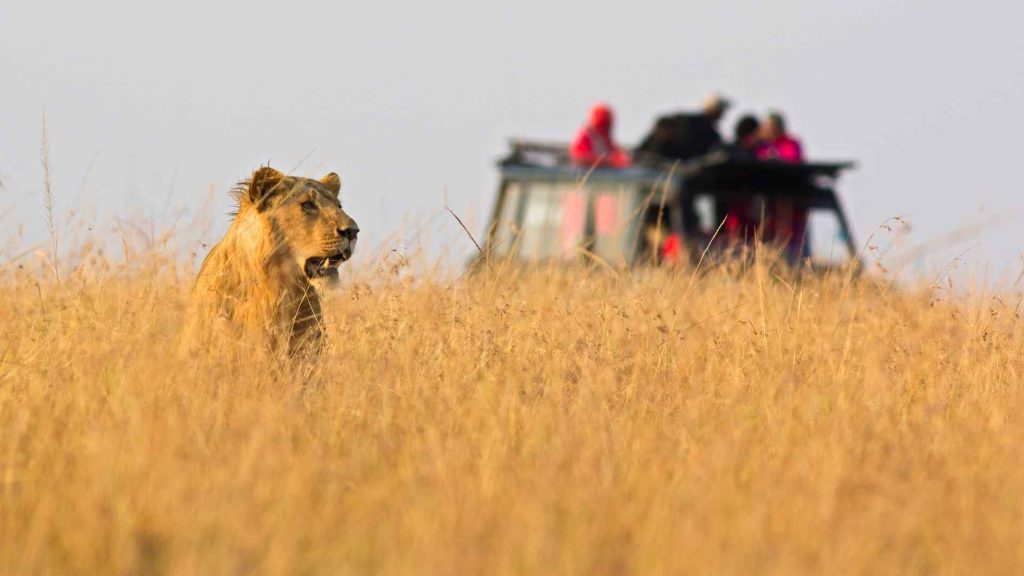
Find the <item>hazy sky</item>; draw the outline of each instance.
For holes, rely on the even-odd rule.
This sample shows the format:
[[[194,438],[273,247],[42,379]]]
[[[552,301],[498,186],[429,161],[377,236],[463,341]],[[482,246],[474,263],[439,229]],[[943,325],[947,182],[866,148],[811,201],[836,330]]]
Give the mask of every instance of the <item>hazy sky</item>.
[[[569,139],[594,100],[610,101],[618,113],[617,135],[624,144],[635,144],[656,114],[694,106],[708,90],[722,90],[739,104],[722,127],[729,131],[737,113],[783,109],[812,159],[856,158],[861,166],[840,188],[862,240],[889,216],[905,216],[913,226],[908,242],[919,245],[971,224],[984,223],[987,231],[932,254],[932,268],[963,252],[974,266],[1015,276],[1024,246],[1020,138],[1024,131],[1024,5],[1019,2],[907,2],[872,0],[844,2],[622,2],[617,5],[527,0],[501,4],[443,0],[426,3],[350,2],[228,3],[200,2],[45,2],[7,0],[0,5],[0,224],[10,234],[25,223],[25,245],[45,238],[39,153],[42,109],[47,111],[58,210],[97,214],[101,229],[106,215],[151,215],[168,220],[177,208],[197,208],[212,184],[217,189],[217,233],[227,227],[228,187],[265,161],[287,171],[306,158],[297,171],[311,175],[338,170],[344,181],[343,200],[372,245],[400,229],[405,221],[419,222],[430,246],[453,245],[458,255],[470,250],[451,218],[437,215],[447,201],[479,235],[497,183],[494,163],[511,135]]]

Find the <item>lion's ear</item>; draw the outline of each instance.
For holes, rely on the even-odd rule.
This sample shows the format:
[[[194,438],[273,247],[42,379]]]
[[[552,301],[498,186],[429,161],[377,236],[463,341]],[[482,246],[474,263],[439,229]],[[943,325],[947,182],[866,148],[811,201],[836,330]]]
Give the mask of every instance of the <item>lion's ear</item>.
[[[326,186],[330,192],[336,196],[339,194],[341,186],[341,180],[338,174],[334,172],[330,172],[319,181]]]
[[[270,196],[274,188],[282,181],[285,176],[280,172],[268,166],[259,169],[254,173],[250,181],[248,192],[250,201],[255,205],[259,205]]]

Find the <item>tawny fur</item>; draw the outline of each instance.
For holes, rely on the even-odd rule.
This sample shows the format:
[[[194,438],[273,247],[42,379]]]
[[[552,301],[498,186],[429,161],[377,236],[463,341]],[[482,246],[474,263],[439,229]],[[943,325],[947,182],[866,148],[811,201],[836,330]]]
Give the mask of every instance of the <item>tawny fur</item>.
[[[343,253],[346,260],[354,249],[356,224],[341,208],[337,198],[340,180],[332,173],[320,180],[289,177],[264,167],[235,189],[238,210],[228,231],[205,259],[195,282],[184,340],[190,348],[215,345],[218,337],[256,346],[267,346],[273,351],[307,355],[318,353],[323,343],[322,317],[319,291],[302,264],[308,259]]]

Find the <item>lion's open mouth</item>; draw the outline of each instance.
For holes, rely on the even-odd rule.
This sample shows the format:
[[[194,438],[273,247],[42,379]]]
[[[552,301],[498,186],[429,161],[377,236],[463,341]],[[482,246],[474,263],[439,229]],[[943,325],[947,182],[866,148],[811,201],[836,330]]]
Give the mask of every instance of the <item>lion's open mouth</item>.
[[[314,257],[307,259],[304,266],[304,270],[307,277],[311,279],[315,278],[335,276],[338,274],[338,268],[341,263],[348,259],[350,255],[346,250],[332,255],[320,257]]]

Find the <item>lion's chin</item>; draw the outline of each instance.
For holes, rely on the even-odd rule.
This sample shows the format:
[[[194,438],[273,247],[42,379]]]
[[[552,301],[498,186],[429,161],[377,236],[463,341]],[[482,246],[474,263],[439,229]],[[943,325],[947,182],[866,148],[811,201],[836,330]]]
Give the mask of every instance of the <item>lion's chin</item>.
[[[315,285],[320,291],[334,289],[340,285],[340,279],[339,274],[336,272],[333,274],[321,276],[311,280],[311,283]]]

